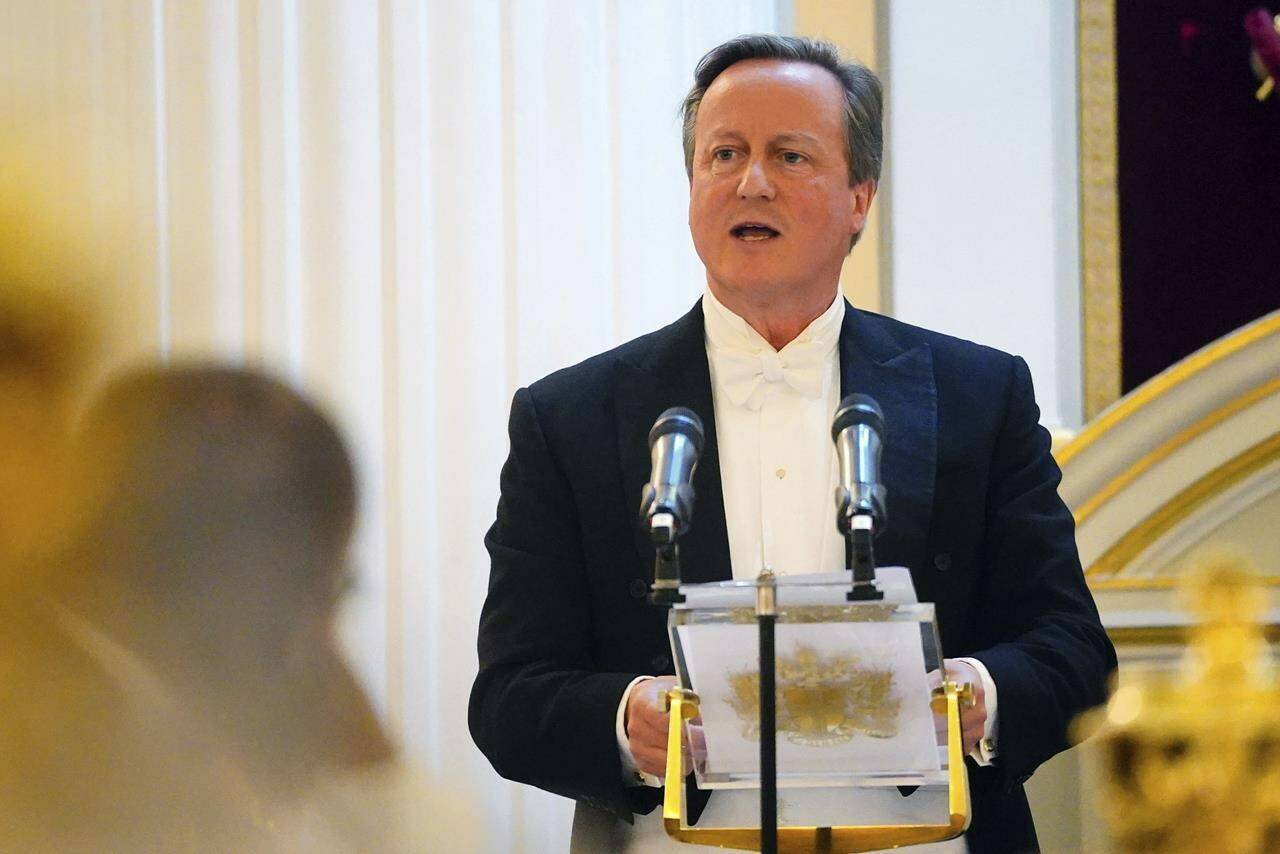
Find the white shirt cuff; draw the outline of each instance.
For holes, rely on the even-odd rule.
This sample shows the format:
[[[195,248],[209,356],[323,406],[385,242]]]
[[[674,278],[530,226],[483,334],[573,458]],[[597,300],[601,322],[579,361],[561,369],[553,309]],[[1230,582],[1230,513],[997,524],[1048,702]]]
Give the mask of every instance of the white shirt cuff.
[[[625,689],[618,706],[615,721],[615,733],[621,760],[624,785],[662,787],[663,783],[662,778],[640,771],[637,767],[631,752],[625,726],[625,713],[629,697],[633,688],[640,682],[654,677],[645,675],[635,678]]]
[[[998,729],[997,706],[997,688],[986,666],[979,659],[965,657],[956,659],[969,664],[978,672],[983,687],[986,718],[983,737],[969,754],[979,766],[989,766],[998,755],[997,742]]]

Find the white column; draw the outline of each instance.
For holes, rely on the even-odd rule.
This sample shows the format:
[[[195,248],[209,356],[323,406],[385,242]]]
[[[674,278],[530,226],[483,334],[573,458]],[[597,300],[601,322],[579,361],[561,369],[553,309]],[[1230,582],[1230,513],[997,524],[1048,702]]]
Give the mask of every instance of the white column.
[[[1019,354],[1030,364],[1045,425],[1077,427],[1081,419],[1081,355],[1079,309],[1077,160],[1074,4],[987,0],[958,4],[898,0],[889,5],[888,186],[891,202],[892,307],[897,318]]]

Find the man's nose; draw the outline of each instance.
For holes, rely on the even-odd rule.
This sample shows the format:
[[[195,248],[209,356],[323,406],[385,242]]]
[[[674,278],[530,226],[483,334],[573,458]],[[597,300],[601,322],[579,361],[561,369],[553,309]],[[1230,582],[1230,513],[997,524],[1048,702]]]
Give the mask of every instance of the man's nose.
[[[768,200],[773,200],[775,193],[775,188],[769,176],[765,163],[760,159],[751,159],[747,164],[740,181],[738,189],[738,193],[741,198],[758,198]]]

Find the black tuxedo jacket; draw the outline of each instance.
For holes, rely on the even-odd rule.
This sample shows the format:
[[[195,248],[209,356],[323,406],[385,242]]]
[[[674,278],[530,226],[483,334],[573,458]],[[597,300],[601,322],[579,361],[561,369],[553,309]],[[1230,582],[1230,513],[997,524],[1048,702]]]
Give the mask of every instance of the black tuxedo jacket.
[[[662,410],[680,404],[696,411],[706,427],[706,445],[694,478],[697,503],[692,525],[681,541],[683,577],[688,583],[726,580],[731,572],[701,303],[673,324],[517,391],[510,416],[510,454],[503,469],[497,518],[486,537],[492,572],[479,628],[479,670],[469,705],[472,737],[502,776],[630,816],[658,806],[660,789],[624,786],[615,733],[615,713],[627,684],[638,675],[672,673],[663,611],[646,603],[654,554],[637,521],[641,490],[649,475],[648,430]],[[909,567],[921,601],[935,601],[944,653],[981,659],[998,687],[998,764],[970,770],[975,815],[968,838],[971,851],[1033,850],[1036,838],[1022,785],[1039,764],[1067,746],[1067,724],[1078,712],[1103,702],[1115,657],[1078,564],[1072,516],[1055,491],[1061,477],[1039,417],[1027,364],[1018,357],[847,307],[840,337],[841,391],[868,393],[881,404],[887,426],[881,471],[888,493],[888,525],[877,541],[878,563]],[[699,813],[706,797],[691,791],[690,810]]]

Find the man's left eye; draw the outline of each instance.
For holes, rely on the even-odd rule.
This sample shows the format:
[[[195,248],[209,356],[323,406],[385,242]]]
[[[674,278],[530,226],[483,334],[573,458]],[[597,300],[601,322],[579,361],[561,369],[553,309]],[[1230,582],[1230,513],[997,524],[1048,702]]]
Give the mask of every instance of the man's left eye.
[[[803,162],[805,158],[804,155],[794,152],[784,152],[782,156],[787,163],[794,164]]]

